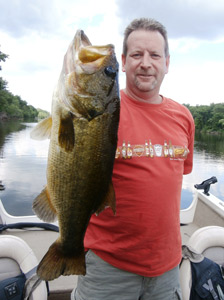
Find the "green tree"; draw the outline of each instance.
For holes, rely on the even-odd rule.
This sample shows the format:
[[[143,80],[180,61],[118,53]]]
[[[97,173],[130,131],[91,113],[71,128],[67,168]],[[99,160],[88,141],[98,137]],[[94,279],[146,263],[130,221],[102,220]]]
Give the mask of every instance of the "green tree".
[[[48,117],[49,117],[50,113],[49,115],[49,112],[39,109],[37,109],[38,111],[38,119],[44,119]]]
[[[0,90],[0,112],[6,112],[8,104],[8,92],[5,90]]]
[[[199,106],[199,105],[195,106],[185,105],[191,112],[194,119],[195,123],[196,130],[204,132],[218,132],[223,133],[224,125],[224,103],[220,103],[216,104],[213,103],[208,106],[204,105]]]
[[[220,118],[219,123],[222,129],[223,128],[224,130],[224,119],[221,119]]]
[[[2,76],[1,78],[0,76],[0,91],[4,89],[6,89],[7,85],[7,81],[3,80]],[[2,52],[1,51],[0,49],[0,63],[1,61],[5,62],[6,58],[8,58],[8,55]],[[1,64],[0,66],[0,70],[2,70]]]
[[[3,80],[2,76],[1,78],[0,76],[0,91],[6,89],[7,85],[7,81]]]
[[[5,62],[6,58],[8,58],[8,55],[3,53],[3,51],[2,53],[0,49],[0,63],[1,61]],[[0,66],[0,70],[2,70],[1,64]]]

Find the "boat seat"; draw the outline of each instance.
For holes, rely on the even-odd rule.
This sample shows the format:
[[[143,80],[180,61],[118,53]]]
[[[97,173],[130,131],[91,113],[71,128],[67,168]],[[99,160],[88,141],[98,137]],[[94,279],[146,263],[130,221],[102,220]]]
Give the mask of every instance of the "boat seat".
[[[224,227],[214,226],[207,226],[209,227],[204,227],[197,230],[193,234],[188,241],[187,246],[189,246],[195,250],[199,253],[219,264],[224,264]],[[189,300],[190,296],[191,284],[191,268],[189,260],[185,259],[182,263],[180,269],[180,280],[182,292],[183,300]]]
[[[11,235],[0,235],[0,281],[8,278],[17,276],[21,274],[21,270],[23,273],[27,273],[31,270],[36,267],[38,263],[37,259],[32,250],[27,244],[26,242],[19,238]],[[47,290],[45,282],[43,280],[37,287],[33,292],[29,300],[47,300]]]

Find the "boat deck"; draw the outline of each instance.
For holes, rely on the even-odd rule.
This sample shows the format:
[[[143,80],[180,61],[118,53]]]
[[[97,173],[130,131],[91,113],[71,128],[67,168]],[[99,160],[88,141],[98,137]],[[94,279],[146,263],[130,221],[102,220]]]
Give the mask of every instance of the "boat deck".
[[[43,256],[47,251],[51,244],[56,240],[58,236],[57,232],[42,230],[31,229],[23,230],[10,229],[3,232],[2,234],[8,234],[17,236],[24,240],[30,247],[33,251],[39,262]],[[62,276],[50,282],[49,283],[50,294],[48,298],[50,300],[61,300],[61,299],[65,300],[70,299],[70,293],[75,287],[77,283],[77,276]],[[185,244],[194,231],[200,227],[192,223],[192,224],[181,226],[182,240],[183,244]],[[39,245],[39,247],[36,246]]]
[[[182,223],[187,224],[182,226],[181,225],[182,244],[187,244],[189,239],[196,230],[202,227],[214,225],[224,227],[224,207],[223,202],[213,197],[207,198],[203,193],[199,192],[189,208],[180,212],[182,213],[180,217]],[[40,261],[52,243],[59,237],[57,232],[43,230],[35,228],[23,230],[13,229],[6,230],[0,234],[8,234],[17,236],[24,240],[31,248],[39,261]],[[50,294],[48,298],[50,300],[69,300],[71,292],[75,287],[77,283],[77,276],[62,276],[50,282],[49,283]],[[6,220],[2,220],[3,225],[15,222],[13,218],[5,215]],[[20,223],[24,220],[20,219]]]

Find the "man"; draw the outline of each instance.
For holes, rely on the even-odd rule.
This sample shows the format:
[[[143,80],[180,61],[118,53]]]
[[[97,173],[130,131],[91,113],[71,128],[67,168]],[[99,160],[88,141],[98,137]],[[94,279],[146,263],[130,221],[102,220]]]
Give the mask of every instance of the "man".
[[[118,136],[118,145],[113,174],[113,181],[116,197],[116,217],[110,208],[106,209],[98,216],[92,216],[85,238],[85,246],[88,251],[86,255],[87,272],[86,276],[79,276],[77,288],[72,294],[72,299],[81,300],[144,300],[181,299],[179,280],[178,266],[181,259],[181,242],[179,212],[183,174],[191,173],[192,167],[194,136],[194,124],[193,119],[187,108],[159,94],[160,86],[169,67],[169,53],[166,30],[160,23],[154,20],[142,18],[133,21],[125,30],[122,59],[122,69],[126,74],[126,88],[121,91],[121,109]]]

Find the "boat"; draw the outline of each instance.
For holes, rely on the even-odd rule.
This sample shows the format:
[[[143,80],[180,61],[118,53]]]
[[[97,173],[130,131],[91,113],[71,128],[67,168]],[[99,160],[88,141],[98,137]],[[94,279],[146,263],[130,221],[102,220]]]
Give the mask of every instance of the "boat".
[[[204,233],[212,229],[212,234],[213,240],[221,246],[224,258],[224,202],[208,192],[211,185],[218,181],[214,176],[209,179],[204,181],[200,184],[195,186],[194,196],[191,205],[187,208],[180,211],[182,245],[186,245],[194,239],[194,243],[200,241],[200,231]],[[4,246],[8,238],[9,248],[9,257],[17,246],[12,246],[13,242],[22,241],[28,248],[28,255],[32,256],[30,267],[31,270],[39,262],[50,246],[56,239],[58,235],[58,223],[48,224],[43,222],[36,215],[28,216],[13,216],[7,213],[0,199],[0,231],[2,227],[0,235],[0,261],[3,256],[2,254],[1,239],[5,239]],[[31,296],[30,300],[65,300],[70,299],[71,292],[75,287],[77,283],[77,275],[72,276],[62,276],[48,283],[48,288],[42,283],[36,289],[37,296]],[[183,287],[184,293],[188,294],[190,289],[189,284],[190,279],[185,277],[190,275],[189,267],[184,266],[181,279]],[[203,242],[204,248],[208,240],[206,234]],[[213,232],[221,233],[222,238],[217,237]],[[189,296],[182,295],[184,300],[188,300]],[[1,278],[1,266],[0,268],[0,280]],[[187,286],[184,284],[188,282]]]

